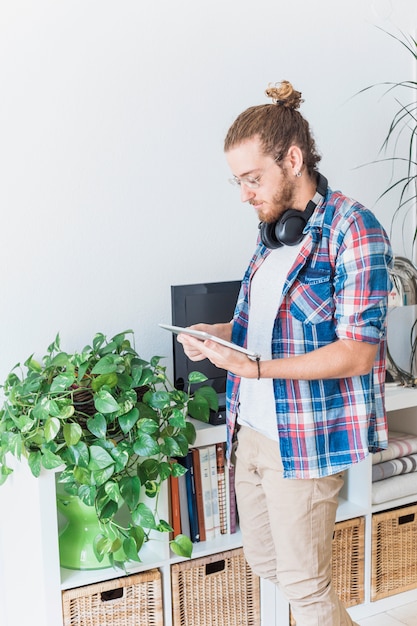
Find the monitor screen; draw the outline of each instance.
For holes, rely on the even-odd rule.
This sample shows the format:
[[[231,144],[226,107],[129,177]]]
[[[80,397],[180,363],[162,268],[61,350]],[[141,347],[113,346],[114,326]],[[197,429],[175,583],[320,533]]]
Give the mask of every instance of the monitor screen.
[[[227,282],[204,283],[184,285],[176,285],[171,287],[172,325],[179,326],[188,326],[198,323],[214,323],[227,322],[232,319],[240,287],[242,281],[225,281]],[[190,361],[185,355],[181,344],[179,344],[174,334],[173,342],[174,378],[176,387],[183,390],[189,374],[193,371],[200,371],[209,379],[205,384],[210,384],[220,394],[224,394],[226,383],[226,371],[216,367],[207,360],[196,362]]]

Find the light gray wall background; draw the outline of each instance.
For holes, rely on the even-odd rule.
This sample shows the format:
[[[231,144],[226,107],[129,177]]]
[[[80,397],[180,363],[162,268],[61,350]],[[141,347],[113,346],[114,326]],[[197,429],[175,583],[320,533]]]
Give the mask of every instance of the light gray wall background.
[[[223,136],[234,119],[247,106],[267,102],[264,91],[268,83],[288,78],[306,99],[301,109],[310,122],[323,158],[321,169],[332,185],[373,208],[388,229],[393,211],[391,202],[374,203],[386,183],[387,173],[377,167],[354,169],[376,158],[394,107],[393,98],[380,99],[380,89],[355,98],[357,91],[379,81],[408,79],[414,72],[410,56],[377,26],[395,33],[416,31],[416,0],[374,0],[278,2],[274,0],[118,0],[0,0],[0,289],[0,382],[13,366],[33,353],[40,356],[59,331],[64,350],[82,348],[98,330],[110,336],[129,327],[135,330],[138,351],[147,359],[153,354],[166,355],[170,367],[172,336],[157,327],[159,321],[170,321],[170,285],[241,278],[254,246],[258,224],[251,208],[241,204],[238,193],[227,182],[228,172],[222,149]],[[403,246],[400,235],[395,234],[395,248]]]

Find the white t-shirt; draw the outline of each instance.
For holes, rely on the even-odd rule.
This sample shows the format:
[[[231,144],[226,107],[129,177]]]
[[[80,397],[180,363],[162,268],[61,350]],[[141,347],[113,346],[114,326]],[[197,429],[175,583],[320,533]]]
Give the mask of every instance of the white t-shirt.
[[[283,246],[272,250],[251,279],[249,299],[249,314],[247,347],[261,354],[261,360],[271,360],[271,346],[274,324],[279,306],[281,302],[283,287],[287,276],[301,248],[302,243],[295,246]],[[273,379],[268,378],[254,379],[242,378],[240,386],[240,405],[238,419],[238,423],[252,428],[273,440],[277,440],[277,429]]]

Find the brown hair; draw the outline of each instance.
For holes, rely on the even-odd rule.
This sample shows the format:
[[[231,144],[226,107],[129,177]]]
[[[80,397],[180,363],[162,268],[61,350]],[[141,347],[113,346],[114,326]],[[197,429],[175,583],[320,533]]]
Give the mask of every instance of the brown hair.
[[[226,152],[248,139],[258,136],[265,154],[270,155],[278,161],[284,158],[291,145],[297,145],[302,151],[304,164],[310,177],[316,171],[317,165],[321,158],[316,149],[315,142],[308,123],[297,110],[303,101],[300,92],[296,91],[288,81],[283,81],[279,84],[269,85],[265,92],[268,97],[272,98],[273,103],[250,107],[239,115],[228,131],[224,143],[224,148]]]

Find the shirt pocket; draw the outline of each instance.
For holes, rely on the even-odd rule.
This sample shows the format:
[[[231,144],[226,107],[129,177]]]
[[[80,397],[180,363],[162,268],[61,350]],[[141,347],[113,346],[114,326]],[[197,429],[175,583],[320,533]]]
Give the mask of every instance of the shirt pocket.
[[[287,295],[290,300],[290,312],[296,319],[306,324],[318,324],[332,319],[334,312],[333,285],[330,274],[325,271],[316,270],[312,271],[310,271],[298,275],[289,292]]]

